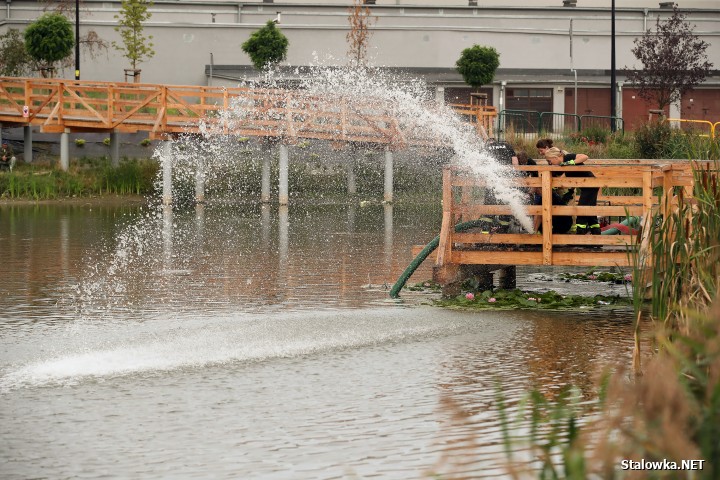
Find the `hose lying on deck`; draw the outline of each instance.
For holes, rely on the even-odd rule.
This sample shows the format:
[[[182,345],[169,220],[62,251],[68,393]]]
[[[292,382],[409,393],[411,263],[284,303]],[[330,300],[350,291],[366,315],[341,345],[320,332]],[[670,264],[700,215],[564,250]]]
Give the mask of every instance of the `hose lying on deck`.
[[[389,294],[391,298],[399,298],[399,293],[409,278],[419,266],[439,245],[439,234],[423,248],[403,272],[391,289]],[[454,230],[456,233],[464,231],[474,227],[485,225],[488,223],[488,219],[482,218],[484,219],[479,219],[460,223],[455,226]]]
[[[640,228],[641,218],[636,216],[631,216],[619,223],[614,223],[609,225],[602,230],[602,235],[611,235],[626,234],[624,235],[632,234],[634,235],[638,233],[638,229]]]

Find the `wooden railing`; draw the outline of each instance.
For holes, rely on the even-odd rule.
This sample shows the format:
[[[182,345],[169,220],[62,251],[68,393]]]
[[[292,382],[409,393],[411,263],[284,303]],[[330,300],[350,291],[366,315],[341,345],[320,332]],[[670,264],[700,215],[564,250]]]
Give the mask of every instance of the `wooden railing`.
[[[151,138],[162,138],[173,135],[198,132],[202,129],[212,133],[281,138],[291,144],[300,138],[378,144],[397,149],[410,145],[436,146],[443,141],[420,131],[411,119],[400,119],[386,112],[382,104],[369,99],[351,102],[339,95],[329,98],[318,97],[301,90],[250,88],[234,88],[78,81],[73,80],[0,77],[0,123],[7,125],[39,125],[43,132],[89,131],[148,132]],[[485,125],[489,120],[487,111],[478,121]],[[463,114],[479,114],[476,108]]]
[[[443,216],[436,259],[435,280],[444,285],[456,280],[461,265],[497,265],[630,266],[635,257],[628,254],[628,248],[641,248],[641,255],[649,255],[649,228],[642,229],[643,235],[590,235],[554,234],[551,227],[553,216],[595,215],[620,219],[630,216],[640,216],[644,222],[653,221],[657,214],[666,215],[677,203],[677,193],[681,188],[688,197],[692,194],[693,176],[690,161],[672,162],[634,160],[593,160],[586,166],[561,167],[544,165],[515,167],[519,171],[536,171],[538,177],[517,177],[517,186],[524,188],[539,188],[542,193],[542,205],[527,205],[527,215],[542,217],[542,234],[521,232],[507,233],[495,233],[484,231],[455,232],[455,226],[460,223],[484,217],[513,214],[509,206],[483,204],[486,197],[483,192],[486,187],[484,180],[456,167],[445,168],[443,175]],[[551,196],[553,188],[598,187],[602,189],[597,206],[552,205]],[[592,171],[595,178],[553,176],[553,172]]]

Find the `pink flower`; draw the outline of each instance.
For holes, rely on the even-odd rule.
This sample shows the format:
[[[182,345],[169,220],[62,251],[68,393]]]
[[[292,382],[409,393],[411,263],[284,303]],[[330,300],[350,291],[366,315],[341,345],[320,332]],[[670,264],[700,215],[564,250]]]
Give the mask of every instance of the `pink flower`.
[[[597,276],[593,275],[588,275],[588,277],[586,277],[590,280],[594,280],[597,279]]]
[[[624,280],[630,282],[632,281],[632,274],[627,274],[624,276]]]
[[[492,297],[493,298],[489,298],[488,301],[489,303],[493,303],[496,302],[496,298]]]
[[[529,297],[528,300],[531,301],[537,301],[537,299],[533,297]]]
[[[475,299],[474,293],[470,292],[465,295],[465,297],[466,299],[471,301]]]

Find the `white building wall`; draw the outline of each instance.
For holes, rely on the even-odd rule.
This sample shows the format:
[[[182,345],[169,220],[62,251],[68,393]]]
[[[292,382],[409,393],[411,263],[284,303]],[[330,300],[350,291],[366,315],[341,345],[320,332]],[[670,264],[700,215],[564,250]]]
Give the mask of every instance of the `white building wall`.
[[[406,1],[399,6],[379,5],[372,9],[377,21],[373,27],[370,52],[372,63],[379,66],[453,70],[462,50],[475,44],[493,46],[500,52],[501,71],[512,71],[528,82],[539,80],[544,70],[566,72],[570,80],[570,20],[573,24],[573,65],[585,77],[580,81],[608,82],[603,76],[610,68],[610,13],[608,9],[585,8],[463,7],[464,2],[435,1],[436,7],[416,6],[421,3]],[[155,57],[141,65],[143,82],[198,85],[206,83],[205,66],[209,64],[212,53],[215,65],[250,65],[250,60],[240,47],[253,32],[282,11],[281,30],[290,40],[287,64],[297,66],[319,63],[346,64],[349,1],[323,4],[300,5],[307,2],[259,3],[235,3],[204,0],[191,2],[159,1],[151,8],[153,16],[146,26],[145,34],[154,36]],[[636,62],[630,51],[634,40],[654,24],[656,16],[668,16],[668,10],[628,8],[642,3],[617,0],[616,31],[617,68],[632,67]],[[94,29],[108,42],[119,41],[113,16],[119,12],[120,2],[85,0],[86,9],[81,11],[81,32]],[[85,52],[81,56],[81,76],[82,80],[123,81],[123,70],[130,64],[113,48],[92,60]],[[690,20],[696,27],[696,33],[712,45],[708,50],[711,62],[720,67],[720,48],[716,48],[720,35],[720,7],[715,9],[690,11]],[[42,2],[11,0],[0,12],[0,34],[11,28],[23,29],[42,13]],[[61,75],[67,78],[74,77],[74,68],[70,67]],[[505,79],[500,73],[496,78],[497,82]]]

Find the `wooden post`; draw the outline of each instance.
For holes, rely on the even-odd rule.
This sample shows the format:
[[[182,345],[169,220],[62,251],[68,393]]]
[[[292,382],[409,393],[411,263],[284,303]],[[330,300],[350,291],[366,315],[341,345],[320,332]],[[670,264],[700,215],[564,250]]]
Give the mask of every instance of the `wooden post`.
[[[542,225],[543,247],[543,265],[552,265],[552,182],[552,172],[544,170],[541,174],[542,196]]]
[[[654,219],[653,218],[653,208],[652,175],[652,171],[645,171],[643,174],[643,218],[642,235],[638,257],[640,264],[636,266],[641,270],[641,285],[646,286],[649,280],[649,276],[652,266],[652,254],[650,246],[651,236]]]
[[[433,279],[437,282],[443,285],[443,295],[449,295],[453,293],[445,288],[450,283],[454,282],[459,270],[459,266],[451,263],[453,235],[454,228],[453,221],[453,215],[452,182],[452,171],[448,168],[443,169],[443,214],[435,267],[433,271]]]

